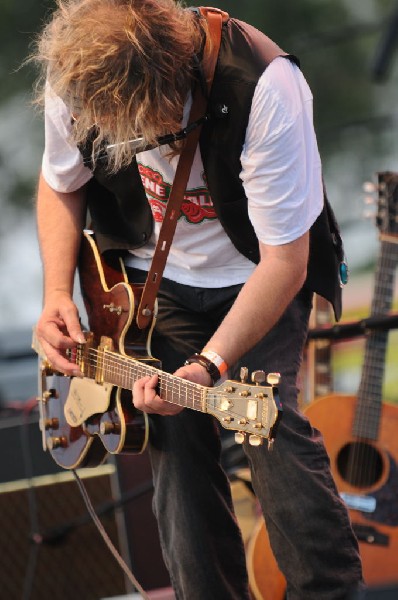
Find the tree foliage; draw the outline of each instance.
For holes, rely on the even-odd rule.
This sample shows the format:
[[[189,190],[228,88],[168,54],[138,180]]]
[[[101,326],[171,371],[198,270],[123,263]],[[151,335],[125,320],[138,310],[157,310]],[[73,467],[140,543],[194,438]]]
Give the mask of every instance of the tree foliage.
[[[374,152],[379,136],[373,136],[373,128],[389,127],[389,120],[380,113],[380,86],[372,78],[372,61],[396,3],[392,0],[304,0],[296,3],[286,0],[253,0],[237,3],[232,0],[218,0],[213,4],[227,11],[233,16],[251,23],[271,37],[283,48],[299,57],[304,74],[309,82],[314,95],[314,113],[319,142],[324,159],[339,152],[347,139],[347,131],[354,133],[349,143],[363,145],[363,131],[372,132],[370,145]],[[15,0],[0,0],[0,108],[18,94],[23,94],[29,99],[35,76],[32,66],[18,68],[29,53],[31,43],[44,20],[55,4],[54,0],[25,0],[23,10]],[[26,189],[26,181],[21,186],[16,182],[13,202],[20,204],[16,196]],[[7,151],[2,143],[0,150],[0,167],[4,162],[2,154]],[[361,153],[369,149],[360,148]]]

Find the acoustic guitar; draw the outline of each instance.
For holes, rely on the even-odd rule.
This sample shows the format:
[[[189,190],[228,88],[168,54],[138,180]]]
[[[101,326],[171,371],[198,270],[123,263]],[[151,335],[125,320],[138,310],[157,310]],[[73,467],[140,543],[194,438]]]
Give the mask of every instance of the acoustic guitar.
[[[144,285],[130,284],[121,274],[124,270],[105,262],[99,252],[92,233],[85,231],[82,240],[79,263],[79,278],[90,330],[86,334],[86,343],[78,345],[74,351],[69,353],[69,359],[80,367],[84,377],[67,377],[53,370],[45,356],[34,332],[32,346],[39,356],[40,378],[39,402],[43,449],[49,451],[55,461],[65,469],[97,465],[104,461],[108,453],[141,453],[145,448],[150,434],[147,416],[134,408],[131,392],[135,381],[144,376],[157,374],[159,378],[159,393],[167,401],[182,407],[214,415],[224,428],[235,431],[235,440],[241,444],[247,436],[250,445],[260,445],[265,438],[272,445],[282,411],[278,393],[279,374],[256,371],[251,374],[252,383],[247,383],[247,369],[242,369],[241,381],[226,380],[214,387],[204,387],[160,370],[160,362],[151,355],[150,342],[154,321],[145,329],[139,329],[135,319]]]
[[[376,329],[368,332],[366,336],[363,368],[357,396],[334,394],[321,398],[309,406],[305,411],[312,424],[322,432],[331,462],[332,471],[340,493],[348,507],[354,530],[359,542],[365,581],[369,586],[398,582],[398,406],[383,402],[383,385],[388,334],[388,330]],[[382,172],[378,174],[378,208],[376,222],[379,230],[380,250],[376,266],[374,291],[371,309],[371,316],[387,315],[392,306],[395,270],[398,264],[398,173]]]
[[[303,387],[301,402],[304,411],[313,425],[322,432],[331,462],[332,472],[342,497],[346,501],[359,543],[365,579],[368,585],[386,584],[398,581],[398,466],[398,407],[382,402],[382,388],[388,331],[379,331],[367,334],[361,382],[357,397],[330,393],[332,389],[330,362],[331,343],[328,339],[309,342],[302,371]],[[398,261],[398,174],[390,172],[378,173],[378,211],[376,221],[380,234],[381,247],[375,274],[375,289],[371,312],[375,316],[385,315],[391,309],[395,271]],[[273,555],[264,521],[261,517],[248,544],[248,565],[251,590],[255,600],[284,600],[286,591],[286,583]],[[330,313],[322,298],[316,296],[310,328],[327,324]],[[311,398],[319,398],[312,403]]]

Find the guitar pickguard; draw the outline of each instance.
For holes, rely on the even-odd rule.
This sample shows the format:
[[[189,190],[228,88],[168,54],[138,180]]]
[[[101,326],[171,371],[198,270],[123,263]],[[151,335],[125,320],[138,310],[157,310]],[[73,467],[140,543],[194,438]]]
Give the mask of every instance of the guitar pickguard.
[[[388,453],[389,467],[389,474],[386,483],[379,489],[369,495],[376,500],[376,507],[374,511],[369,513],[362,513],[363,517],[368,520],[391,526],[398,526],[398,507],[397,503],[398,495],[398,469],[397,464],[391,455]]]

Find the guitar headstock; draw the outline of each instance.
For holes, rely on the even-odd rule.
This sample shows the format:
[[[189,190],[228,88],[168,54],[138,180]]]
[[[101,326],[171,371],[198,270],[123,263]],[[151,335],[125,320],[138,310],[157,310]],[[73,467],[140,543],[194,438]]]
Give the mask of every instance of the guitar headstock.
[[[253,384],[247,383],[244,376],[241,381],[228,380],[215,387],[208,390],[207,395],[207,412],[216,417],[224,428],[235,431],[235,439],[237,443],[243,443],[247,437],[249,444],[255,446],[261,445],[264,439],[268,440],[269,447],[271,447],[275,437],[277,426],[282,414],[282,407],[279,399],[278,388],[280,377],[279,373],[271,373],[266,376],[263,371],[255,371],[252,375]]]
[[[398,242],[398,173],[389,171],[386,171],[377,173],[377,184],[370,182],[364,183],[364,190],[368,195],[365,200],[369,204],[373,203],[372,195],[377,193],[377,201],[376,224],[381,236],[391,238],[391,241]]]

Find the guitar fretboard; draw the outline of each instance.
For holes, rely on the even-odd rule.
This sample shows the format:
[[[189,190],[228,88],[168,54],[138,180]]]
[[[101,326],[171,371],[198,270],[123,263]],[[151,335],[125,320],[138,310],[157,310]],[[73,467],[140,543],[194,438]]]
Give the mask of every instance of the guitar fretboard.
[[[376,330],[369,333],[366,339],[363,370],[358,393],[358,400],[353,429],[354,435],[365,438],[377,440],[378,436],[379,425],[381,413],[382,396],[388,335],[388,331]],[[382,241],[381,248],[376,268],[374,293],[371,310],[371,316],[381,316],[386,314],[391,310],[394,289],[395,271],[398,260],[398,243]]]
[[[164,400],[180,406],[206,412],[205,387],[167,373],[135,359],[106,350],[90,348],[87,355],[82,353],[82,357],[78,360],[85,374],[92,379],[100,378],[107,383],[132,391],[135,381],[146,376],[158,375],[158,382],[159,394]]]

